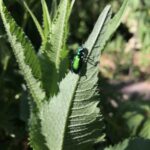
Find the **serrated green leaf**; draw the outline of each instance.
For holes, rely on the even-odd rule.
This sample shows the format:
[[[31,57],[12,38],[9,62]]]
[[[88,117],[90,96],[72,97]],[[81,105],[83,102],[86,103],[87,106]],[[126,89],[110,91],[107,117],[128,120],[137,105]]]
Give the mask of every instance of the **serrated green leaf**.
[[[70,15],[70,0],[61,0],[56,14],[53,20],[52,25],[51,32],[49,36],[49,40],[46,49],[45,49],[47,54],[52,62],[53,62],[57,69],[57,70],[59,69],[62,55],[66,42],[68,24],[68,20]]]
[[[112,28],[108,26],[110,18],[111,13],[109,5],[104,10],[102,14],[99,18],[95,26],[93,31],[87,41],[84,45],[89,51],[87,65],[83,68],[87,70],[82,70],[82,76],[80,76],[70,73],[60,82],[60,90],[57,96],[54,96],[50,101],[43,105],[43,107],[40,113],[41,123],[42,127],[42,131],[44,135],[47,142],[47,146],[52,150],[75,149],[81,150],[79,149],[92,149],[92,145],[96,140],[100,136],[104,137],[102,131],[103,127],[103,123],[101,114],[99,108],[97,108],[98,100],[98,94],[96,91],[97,86],[96,86],[98,79],[97,74],[98,76],[98,65],[95,65],[99,58],[100,50],[97,49],[97,44],[99,44],[98,49],[101,44],[100,38],[102,40],[104,33],[109,31],[113,32],[114,30],[105,28],[107,27]],[[112,26],[119,26],[116,18]],[[119,13],[118,22],[123,13]],[[120,9],[124,12],[125,7]],[[88,60],[92,60],[92,64],[91,64]],[[102,43],[102,47],[106,44]],[[108,35],[110,36],[112,33]]]
[[[95,54],[96,56],[97,54],[101,50],[100,48],[103,43],[101,42],[101,38],[102,39],[104,35],[102,35],[106,32],[107,28],[108,23],[109,24],[111,16],[112,13],[110,9],[110,5],[108,5],[104,10],[101,16],[99,17],[97,22],[94,27],[93,31],[90,35],[86,42],[85,43],[84,47],[86,47],[89,51],[90,53],[94,48]],[[92,57],[91,59],[93,59]]]
[[[68,60],[65,58],[63,57],[67,55],[66,44],[66,40],[68,32],[68,21],[70,14],[71,9],[74,1],[70,4],[70,0],[61,0],[56,14],[53,20],[51,28],[51,32],[48,38],[48,41],[43,44],[40,50],[40,51],[44,51],[44,53],[42,57],[44,56],[45,61],[47,61],[49,65],[44,65],[42,62],[43,68],[42,66],[44,74],[45,73],[43,77],[43,82],[46,83],[44,86],[49,96],[52,96],[58,92],[58,83],[62,78],[64,75],[65,74]],[[62,64],[63,65],[65,66],[62,67]],[[62,68],[60,68],[61,65]],[[49,74],[50,72],[50,76]]]
[[[58,95],[50,99],[50,101],[45,103],[42,108],[40,112],[41,124],[42,128],[42,132],[45,137],[48,148],[52,150],[66,150],[75,149],[82,150],[86,149],[87,150],[91,150],[93,145],[96,141],[98,137],[103,137],[100,141],[103,141],[104,135],[102,131],[103,131],[104,127],[100,110],[97,106],[99,102],[99,95],[97,89],[98,74],[99,70],[98,69],[98,65],[96,66],[87,61],[87,65],[86,66],[87,70],[85,75],[84,72],[84,67],[81,74],[84,74],[80,76],[70,72],[60,83],[59,87],[59,91]],[[102,13],[97,22],[91,35],[94,35],[94,33],[100,32],[103,26],[101,26],[110,19],[110,6],[107,6]],[[89,61],[92,57],[95,63],[99,57],[100,50],[95,56],[95,49],[92,50],[93,46],[92,44],[89,50]],[[88,41],[97,40],[99,34],[95,34],[96,38],[93,39],[93,36],[90,36]],[[86,43],[85,46],[91,45]],[[95,44],[95,42],[92,43]]]
[[[44,34],[46,38],[47,36],[50,32],[51,26],[51,20],[50,15],[48,9],[48,7],[45,1],[46,0],[41,0],[43,15],[43,22]]]
[[[23,3],[26,9],[29,13],[33,20],[35,25],[36,25],[36,27],[41,37],[42,41],[44,41],[45,37],[44,32],[40,24],[35,16],[30,9],[25,1],[23,1]]]
[[[122,17],[125,11],[128,4],[129,0],[124,0],[122,5],[118,12],[117,13],[109,22],[110,23],[106,23],[103,30],[100,34],[101,34],[97,40],[97,44],[94,46],[101,50],[103,50],[105,45],[106,45],[107,42],[110,38],[116,29],[117,29],[121,22]]]
[[[31,108],[29,109],[31,110],[30,113],[30,117],[28,127],[29,125],[29,142],[30,146],[34,149],[32,150],[48,150],[48,147],[47,149],[44,137],[41,132],[40,120],[38,116],[34,105],[30,103]]]
[[[36,104],[40,105],[40,104],[45,98],[45,93],[42,89],[41,86],[42,86],[40,81],[41,77],[41,70],[39,62],[39,60],[38,60],[33,47],[31,43],[24,33],[23,31],[16,23],[12,18],[5,7],[2,0],[0,0],[0,12],[2,20],[8,36],[9,41],[13,49],[13,51],[18,62],[20,69],[22,72],[32,95],[34,99]]]
[[[52,0],[51,13],[51,17],[52,21],[55,15],[56,15],[57,9],[57,0]]]

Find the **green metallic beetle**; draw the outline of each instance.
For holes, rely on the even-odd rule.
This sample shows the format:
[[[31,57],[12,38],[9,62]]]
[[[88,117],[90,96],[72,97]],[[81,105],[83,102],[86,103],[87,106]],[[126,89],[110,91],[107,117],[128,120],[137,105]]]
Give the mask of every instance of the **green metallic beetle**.
[[[82,66],[85,61],[87,54],[88,53],[86,48],[80,47],[77,49],[77,52],[74,56],[71,63],[71,68],[72,72],[76,73],[76,74],[80,73],[80,71],[82,67]]]

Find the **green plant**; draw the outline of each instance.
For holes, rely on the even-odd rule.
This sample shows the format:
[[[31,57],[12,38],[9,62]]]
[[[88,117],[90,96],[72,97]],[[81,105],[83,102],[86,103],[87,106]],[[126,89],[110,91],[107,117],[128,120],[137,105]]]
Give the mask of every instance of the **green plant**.
[[[103,118],[100,110],[97,106],[99,102],[99,93],[97,90],[98,72],[99,74],[98,66],[99,56],[109,38],[120,24],[121,18],[125,10],[128,0],[125,0],[121,8],[115,16],[111,20],[111,8],[108,4],[99,17],[92,32],[88,38],[84,45],[88,51],[87,61],[86,62],[81,70],[81,74],[76,75],[68,70],[68,52],[66,42],[68,35],[68,22],[74,1],[70,2],[69,0],[61,0],[57,10],[53,10],[52,15],[48,12],[48,8],[44,0],[41,0],[43,15],[43,22],[42,27],[26,3],[24,5],[31,16],[40,34],[42,41],[38,54],[36,54],[33,46],[23,31],[15,22],[12,18],[4,5],[2,0],[0,0],[0,12],[3,23],[7,33],[8,38],[20,68],[26,81],[27,85],[32,96],[33,101],[30,101],[29,139],[29,143],[33,149],[37,150],[52,149],[50,150],[88,149],[93,149],[93,144],[104,140],[104,127]],[[90,63],[91,60],[96,63]]]

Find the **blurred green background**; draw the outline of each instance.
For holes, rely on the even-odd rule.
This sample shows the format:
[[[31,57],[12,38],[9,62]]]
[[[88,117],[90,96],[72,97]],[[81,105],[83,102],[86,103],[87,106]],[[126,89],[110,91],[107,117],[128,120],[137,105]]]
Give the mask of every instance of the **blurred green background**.
[[[107,44],[100,60],[100,79],[99,83],[101,98],[102,109],[106,125],[106,138],[107,144],[114,144],[127,137],[138,136],[150,139],[150,102],[149,104],[150,96],[150,61],[150,0],[131,0],[130,4],[124,16],[122,23],[111,39]],[[28,145],[28,125],[27,121],[29,112],[28,109],[29,95],[26,88],[24,80],[18,68],[18,66],[13,54],[1,21],[0,19],[0,97],[0,149],[5,150],[25,150],[30,149]],[[67,43],[68,47],[73,49],[85,42],[93,27],[94,23],[102,10],[107,4],[111,4],[113,9],[113,15],[117,12],[123,2],[120,0],[76,0],[70,20],[70,34]],[[30,16],[22,4],[22,0],[7,0],[5,3],[8,9],[18,24],[18,25],[22,27],[38,51],[40,44],[40,37],[34,24]],[[31,9],[40,21],[42,21],[40,0],[26,0],[26,1]],[[53,7],[51,1],[47,1],[50,11]]]

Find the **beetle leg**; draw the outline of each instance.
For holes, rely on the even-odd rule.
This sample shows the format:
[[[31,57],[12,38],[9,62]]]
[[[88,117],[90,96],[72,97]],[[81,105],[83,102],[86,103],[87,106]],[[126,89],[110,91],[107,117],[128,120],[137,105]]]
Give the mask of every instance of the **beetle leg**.
[[[90,58],[89,57],[86,61],[90,64],[94,66],[97,66],[99,62],[99,61],[94,62],[94,60]]]

